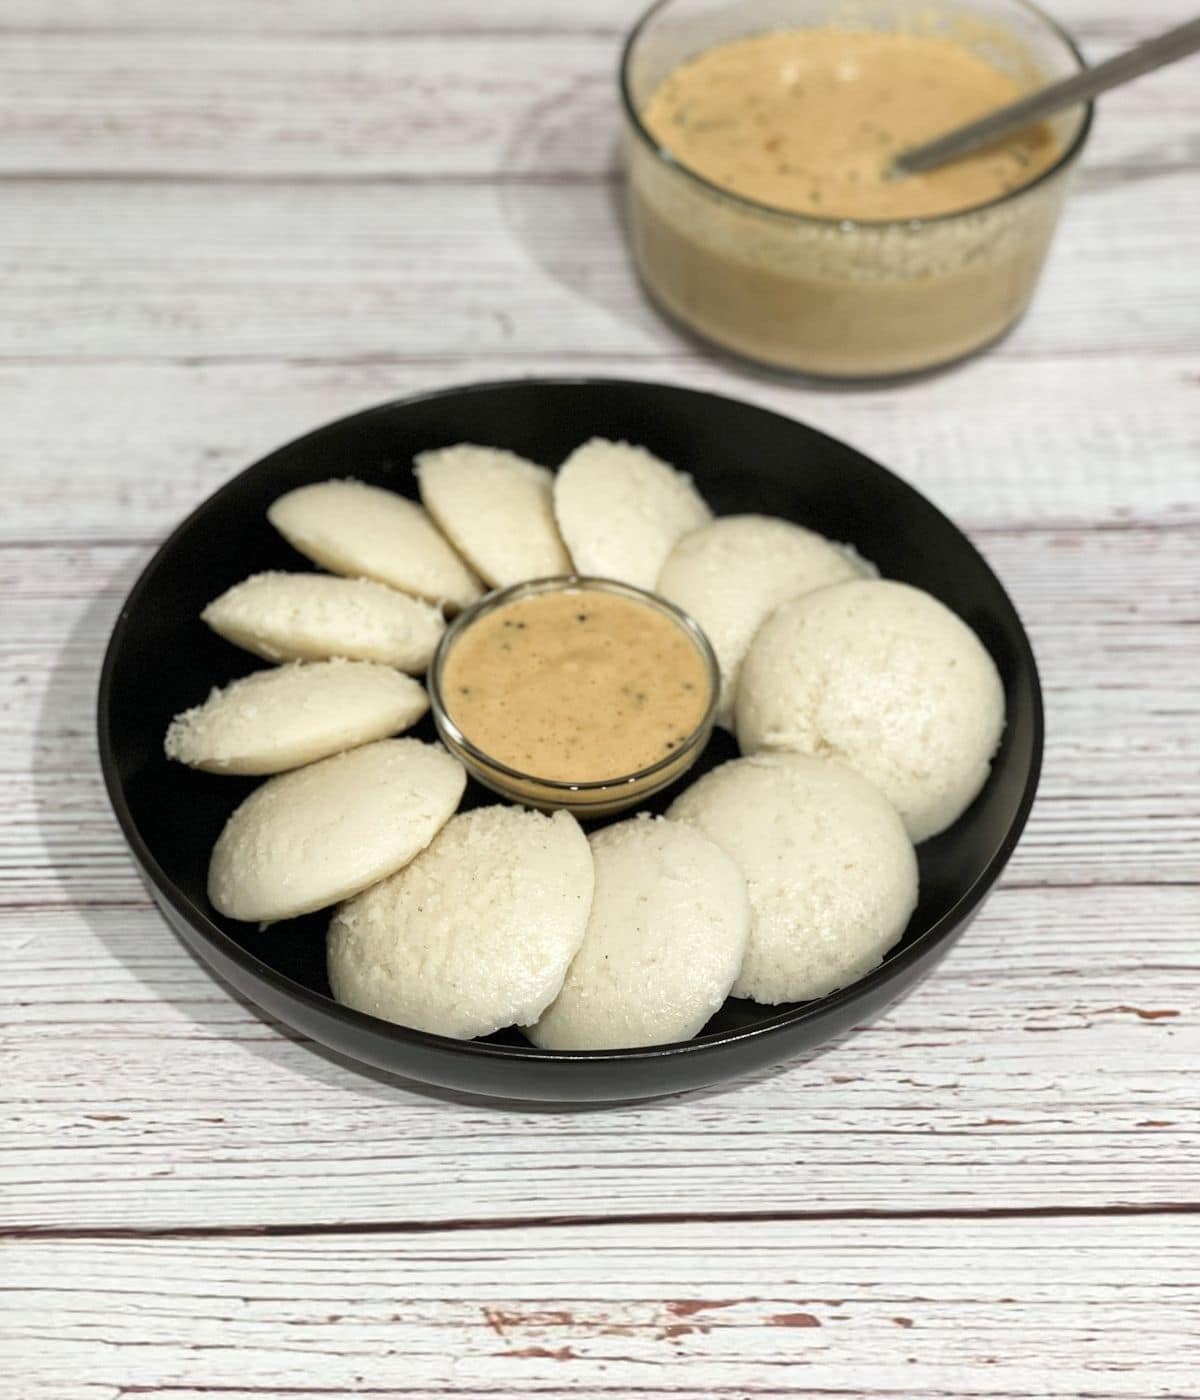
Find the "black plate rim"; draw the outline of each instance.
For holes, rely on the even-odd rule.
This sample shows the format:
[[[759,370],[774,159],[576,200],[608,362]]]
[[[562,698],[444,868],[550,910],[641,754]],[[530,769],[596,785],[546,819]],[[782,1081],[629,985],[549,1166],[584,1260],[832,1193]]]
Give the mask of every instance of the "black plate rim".
[[[698,1053],[735,1044],[751,1044],[792,1026],[817,1022],[897,979],[939,943],[960,931],[996,883],[1027,824],[1042,770],[1045,725],[1042,689],[1034,651],[1021,617],[1003,584],[968,536],[936,505],[903,478],[857,448],[803,422],[750,401],[684,385],[609,376],[568,375],[477,381],[395,398],[328,421],[275,448],[228,479],[187,514],[154,551],[127,594],[107,644],[99,679],[96,712],[99,759],[107,795],[124,837],[145,877],[191,929],[252,978],[267,983],[275,992],[305,1004],[314,1012],[352,1028],[432,1050],[500,1060],[560,1063],[627,1064]],[[248,952],[187,899],[147,848],[125,800],[112,747],[108,721],[116,659],[123,642],[131,608],[152,583],[158,566],[175,541],[246,477],[307,442],[350,424],[442,398],[520,388],[596,386],[628,390],[666,390],[778,418],[842,452],[848,451],[865,460],[932,511],[961,538],[1011,608],[1032,687],[1033,739],[1029,769],[1015,817],[981,873],[942,916],[905,948],[859,980],[827,996],[763,1018],[752,1026],[715,1032],[683,1042],[612,1050],[548,1051],[535,1046],[459,1040],[390,1023],[348,1008],[290,979]]]

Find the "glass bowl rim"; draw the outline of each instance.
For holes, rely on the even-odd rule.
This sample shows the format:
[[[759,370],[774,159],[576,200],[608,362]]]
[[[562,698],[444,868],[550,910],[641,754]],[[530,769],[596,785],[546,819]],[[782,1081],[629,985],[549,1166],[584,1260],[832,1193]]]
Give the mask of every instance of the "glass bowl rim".
[[[719,663],[707,635],[692,616],[659,594],[619,580],[591,575],[566,574],[519,582],[490,592],[469,607],[459,612],[445,629],[428,668],[426,682],[436,729],[449,747],[458,747],[475,766],[515,783],[533,784],[551,793],[595,795],[618,790],[655,777],[678,765],[680,758],[700,749],[711,733],[719,703],[721,684]],[[687,635],[702,658],[709,681],[709,699],[700,720],[677,749],[644,768],[602,779],[579,782],[546,778],[511,767],[486,752],[467,738],[450,715],[444,696],[442,674],[454,643],[475,621],[520,598],[573,590],[603,592],[620,595],[669,617]]]
[[[682,163],[655,139],[643,122],[631,91],[630,71],[636,47],[655,16],[677,0],[655,0],[631,27],[622,49],[619,68],[619,89],[626,120],[642,143],[663,166],[686,177],[698,187],[756,215],[765,215],[792,225],[836,229],[847,234],[860,230],[917,230],[958,220],[998,207],[1030,193],[1070,167],[1078,159],[1090,133],[1094,116],[1094,101],[1083,103],[1083,116],[1072,139],[1052,164],[1030,181],[982,203],[934,215],[912,218],[868,219],[804,214],[755,200],[725,188]],[[1081,72],[1089,66],[1072,34],[1032,0],[1008,0],[1038,22],[1063,43]]]

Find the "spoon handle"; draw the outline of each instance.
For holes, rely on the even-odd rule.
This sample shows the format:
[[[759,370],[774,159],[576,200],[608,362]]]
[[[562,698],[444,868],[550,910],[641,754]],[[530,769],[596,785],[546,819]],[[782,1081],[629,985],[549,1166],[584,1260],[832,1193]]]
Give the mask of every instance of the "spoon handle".
[[[893,162],[893,173],[904,175],[931,169],[1005,136],[1066,107],[1088,99],[1153,70],[1179,60],[1200,49],[1200,18],[1196,18],[1095,66],[1043,88],[976,121],[929,142],[900,153]]]

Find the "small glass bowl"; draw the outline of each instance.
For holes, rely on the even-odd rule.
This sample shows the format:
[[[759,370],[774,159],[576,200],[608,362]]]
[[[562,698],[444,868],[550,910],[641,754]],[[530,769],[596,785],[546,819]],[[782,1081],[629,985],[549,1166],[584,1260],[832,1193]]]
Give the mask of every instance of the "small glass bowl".
[[[1027,0],[667,0],[658,0],[629,34],[622,65],[632,248],[638,270],[649,295],[670,317],[705,339],[756,363],[823,377],[872,378],[917,372],[956,360],[998,339],[1021,316],[1032,298],[1063,204],[1068,175],[1079,157],[1091,124],[1092,104],[1079,105],[1048,119],[1061,150],[1056,161],[1033,180],[984,204],[926,218],[879,221],[805,215],[769,206],[721,188],[678,162],[644,126],[641,111],[665,77],[680,64],[721,43],[766,31],[823,27],[949,34],[1029,88],[1082,71],[1083,57],[1065,30]]]
[[[492,593],[456,616],[444,633],[429,668],[427,682],[434,722],[441,740],[477,781],[505,798],[541,810],[565,809],[580,817],[600,817],[621,811],[672,784],[691,767],[707,744],[713,728],[720,688],[719,668],[710,643],[698,624],[686,613],[657,595],[615,580],[576,576],[563,576],[520,583]],[[503,606],[533,596],[557,592],[603,592],[630,599],[669,619],[686,634],[703,660],[708,683],[708,702],[700,722],[670,755],[643,769],[600,780],[576,783],[544,778],[509,767],[474,745],[449,715],[442,678],[453,647],[469,627]]]

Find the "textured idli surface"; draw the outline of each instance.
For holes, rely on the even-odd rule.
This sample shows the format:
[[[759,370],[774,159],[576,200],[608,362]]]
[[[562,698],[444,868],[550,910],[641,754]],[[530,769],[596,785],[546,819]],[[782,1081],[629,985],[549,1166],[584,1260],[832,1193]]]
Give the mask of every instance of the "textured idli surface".
[[[446,625],[440,612],[428,603],[371,580],[334,577],[313,573],[264,572],[236,584],[204,608],[201,619],[224,639],[270,661],[345,659],[374,661],[418,675],[426,670]]]
[[[670,821],[641,817],[610,826],[589,837],[595,869],[595,891],[583,944],[570,965],[561,992],[526,1035],[537,1045],[552,1050],[608,1049],[653,1045],[688,1040],[699,1032],[728,996],[742,962],[750,927],[750,907],[745,880],[734,862],[698,829]]]
[[[466,782],[465,770],[443,748],[411,739],[381,740],[266,781],[233,812],[213,849],[208,878],[209,899],[219,912],[239,920],[271,922],[315,911],[347,898],[394,873],[425,848],[457,808]]]
[[[416,468],[422,501],[434,520],[485,582],[499,588],[527,580],[562,575],[571,572],[571,561],[558,531],[553,508],[553,473],[507,450],[462,444],[417,455]]]
[[[574,451],[558,471],[553,500],[559,527],[579,574],[617,579],[653,591],[665,560],[679,537],[711,521],[711,513],[688,476],[663,462],[642,447],[594,438]]]
[[[667,814],[673,820],[694,824],[733,859],[747,881],[752,914],[749,942],[732,994],[770,1005],[818,998],[850,984],[875,967],[901,936],[916,905],[918,875],[915,853],[898,814],[873,785],[843,765],[827,760],[791,754],[772,754],[730,761],[706,774],[676,800]]]
[[[705,631],[717,657],[721,673],[721,692],[716,722],[732,729],[737,680],[747,648],[763,622],[782,604],[813,589],[871,574],[871,568],[851,551],[789,521],[759,515],[725,516],[680,538],[669,555],[657,580],[657,591],[691,615]]]
[[[164,748],[169,758],[206,771],[238,775],[259,775],[280,773],[409,729],[426,711],[429,703],[423,687],[411,677],[378,663],[336,660],[304,664],[291,664],[253,673],[211,693],[205,702],[176,716],[167,730]]]
[[[801,597],[777,611],[754,638],[744,661],[736,705],[736,732],[742,751],[785,750],[840,758],[875,784],[899,811],[914,842],[942,832],[961,815],[983,787],[1006,720],[1003,685],[992,659],[970,628],[940,602],[918,589],[893,581],[865,580],[841,584]]]
[[[398,1024],[459,1039],[485,1035],[511,1025],[535,1021],[556,994],[584,936],[593,890],[592,856],[576,819],[562,810],[548,816],[514,807],[495,806],[477,809],[454,818],[425,852],[399,873],[344,905],[333,917],[327,943],[329,979],[336,1000],[358,1010]]]
[[[394,492],[350,480],[332,480],[295,489],[276,500],[268,510],[268,520],[300,553],[337,575],[369,578],[435,603],[462,609],[482,595],[480,582],[447,541],[421,506]]]

